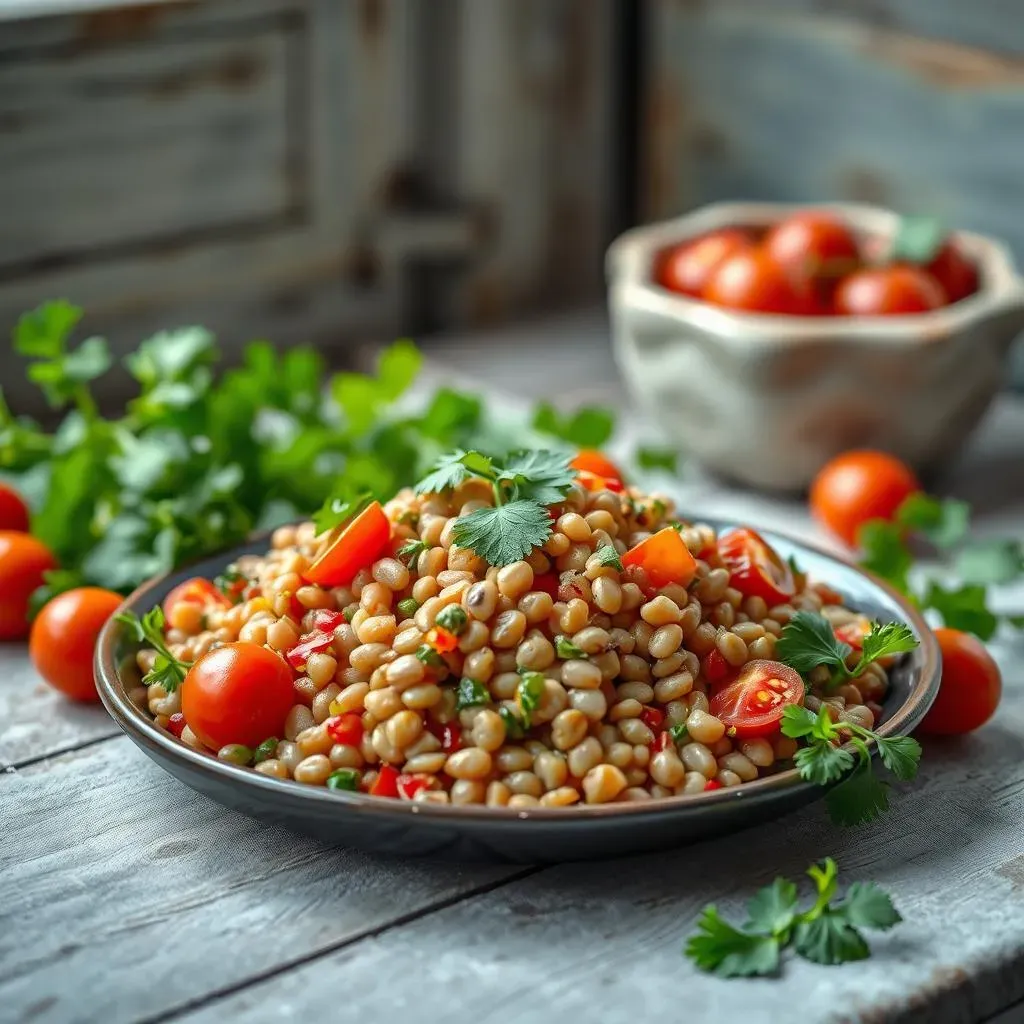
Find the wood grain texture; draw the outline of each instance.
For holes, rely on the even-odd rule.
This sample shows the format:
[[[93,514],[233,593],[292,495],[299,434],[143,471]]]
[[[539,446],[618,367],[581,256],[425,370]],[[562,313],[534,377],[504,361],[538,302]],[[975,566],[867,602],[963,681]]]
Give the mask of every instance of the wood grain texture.
[[[997,722],[962,742],[928,743],[919,783],[894,797],[892,813],[872,826],[844,832],[828,824],[820,804],[755,831],[666,854],[614,862],[556,867],[417,921],[206,1006],[188,1020],[211,1022],[323,1018],[335,1006],[339,989],[352,993],[351,1018],[362,1020],[384,1005],[422,1020],[451,1019],[453,993],[457,993],[457,1019],[482,1024],[515,1024],[544,1019],[599,1019],[604,1024],[625,1024],[684,1008],[686,1020],[735,1020],[763,1024],[793,1019],[794,1007],[808,1024],[958,1024],[980,1020],[1024,997],[1024,768],[1019,755],[1024,719],[1024,679],[1018,659],[1003,651],[1008,695]],[[755,889],[779,873],[796,877],[813,861],[827,854],[837,857],[844,882],[873,879],[892,892],[906,921],[887,936],[872,936],[872,959],[833,970],[796,960],[786,962],[783,980],[723,981],[700,974],[679,952],[699,910],[709,899],[734,918]]]
[[[147,1020],[316,956],[395,921],[494,884],[516,873],[515,869],[389,860],[327,847],[233,813],[187,789],[150,762],[123,737],[0,778],[0,798],[5,838],[0,850],[0,1003],[5,1021]]]

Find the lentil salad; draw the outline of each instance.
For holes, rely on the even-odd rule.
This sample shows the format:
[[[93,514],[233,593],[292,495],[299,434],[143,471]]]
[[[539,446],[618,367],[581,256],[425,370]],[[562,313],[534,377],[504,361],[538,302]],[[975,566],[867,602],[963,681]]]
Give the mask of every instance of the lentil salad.
[[[516,558],[481,556],[505,536],[474,539],[466,520],[511,509],[521,500],[518,483],[504,493],[500,471],[427,477],[428,489],[405,489],[382,506],[374,502],[326,531],[311,522],[276,529],[265,556],[245,556],[219,581],[192,580],[167,596],[161,637],[138,651],[138,666],[154,681],[133,691],[132,699],[187,745],[276,778],[419,802],[525,808],[644,800],[737,786],[792,765],[799,741],[779,729],[786,706],[826,713],[840,729],[872,729],[889,683],[882,660],[864,662],[858,647],[872,626],[829,588],[786,564],[754,530],[736,529],[718,536],[709,525],[678,520],[671,500],[624,485],[612,464],[581,455],[544,509],[544,537]],[[820,616],[843,644],[844,676],[819,663],[802,675],[778,659],[778,640],[800,612]],[[240,659],[273,683],[227,694],[237,712],[256,702],[258,722],[224,733],[225,714],[206,714],[205,702],[225,699],[216,663]],[[167,661],[191,667],[182,686],[156,670]]]

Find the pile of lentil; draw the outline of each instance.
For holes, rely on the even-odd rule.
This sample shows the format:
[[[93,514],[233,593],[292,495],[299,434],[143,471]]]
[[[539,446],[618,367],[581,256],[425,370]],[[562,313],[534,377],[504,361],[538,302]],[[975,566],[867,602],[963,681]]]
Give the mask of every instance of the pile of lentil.
[[[452,541],[456,519],[492,502],[490,486],[472,478],[448,493],[420,495],[404,490],[383,507],[392,529],[390,552],[359,571],[347,587],[325,588],[308,583],[302,575],[332,539],[309,523],[277,529],[266,556],[245,556],[234,567],[246,582],[238,605],[180,603],[171,610],[165,635],[171,653],[192,662],[219,645],[238,641],[267,647],[294,667],[294,702],[279,737],[270,738],[255,752],[227,748],[209,752],[277,778],[433,803],[528,808],[645,800],[742,784],[791,765],[797,742],[780,734],[738,740],[709,710],[709,692],[751,660],[772,659],[783,627],[801,609],[819,613],[839,628],[862,620],[828,588],[796,574],[796,591],[789,602],[774,607],[733,587],[710,525],[678,523],[671,499],[630,488],[592,490],[575,483],[555,513],[551,536],[525,559],[497,568]],[[610,548],[621,554],[666,526],[675,526],[697,565],[693,581],[654,588],[633,568],[597,554]],[[884,668],[873,663],[857,678],[824,697],[827,669],[812,672],[804,703],[815,711],[825,699],[834,718],[872,727],[888,684]],[[187,745],[205,749],[181,716],[180,693],[156,684],[136,689],[133,698]],[[143,648],[137,658],[143,672],[152,667],[156,652]],[[523,679],[535,681],[531,701],[524,707]],[[300,639],[312,634],[324,642],[303,647]]]

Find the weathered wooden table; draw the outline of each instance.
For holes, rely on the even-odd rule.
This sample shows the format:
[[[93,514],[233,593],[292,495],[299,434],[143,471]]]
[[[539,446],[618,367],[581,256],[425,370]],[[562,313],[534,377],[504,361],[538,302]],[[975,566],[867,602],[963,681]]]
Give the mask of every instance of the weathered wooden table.
[[[99,709],[68,706],[36,679],[21,645],[0,647],[0,790],[0,1020],[41,1022],[363,1020],[467,1024],[577,1019],[584,1021],[902,1022],[1021,1021],[1024,1013],[1024,646],[996,645],[1005,676],[1005,700],[996,719],[970,738],[927,744],[919,784],[896,795],[887,819],[849,832],[830,826],[820,804],[753,831],[656,856],[540,869],[390,860],[326,846],[247,819],[187,789],[144,757]],[[722,981],[699,974],[679,953],[698,911],[710,899],[736,914],[753,890],[779,873],[795,876],[827,853],[838,858],[844,882],[873,878],[892,892],[906,922],[886,936],[872,938],[872,959],[834,969],[792,960],[779,980]],[[529,397],[562,392],[569,381],[581,398],[618,400],[603,322],[585,317],[535,329],[446,343],[435,359]],[[983,530],[1024,530],[1024,401],[1002,399],[948,486],[977,502]],[[687,508],[812,530],[801,507],[723,490],[691,470],[677,489]]]

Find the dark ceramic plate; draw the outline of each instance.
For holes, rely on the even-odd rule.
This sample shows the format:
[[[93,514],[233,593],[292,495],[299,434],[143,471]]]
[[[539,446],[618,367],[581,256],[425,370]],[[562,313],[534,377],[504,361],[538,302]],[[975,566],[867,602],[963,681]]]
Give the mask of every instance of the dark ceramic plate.
[[[127,698],[127,691],[139,683],[133,648],[121,626],[111,620],[99,638],[95,666],[100,697],[114,719],[139,747],[179,780],[225,805],[333,843],[390,853],[505,862],[545,862],[604,858],[682,845],[777,817],[822,796],[822,789],[801,780],[793,768],[731,789],[643,802],[511,811],[497,808],[426,805],[373,797],[274,779],[192,750],[159,728]],[[772,532],[765,535],[785,557],[792,555],[811,576],[838,589],[848,605],[875,619],[906,621],[921,642],[890,674],[891,686],[878,732],[884,735],[907,734],[919,723],[934,699],[939,685],[940,657],[937,643],[919,615],[890,588],[843,561]],[[265,552],[268,541],[265,537],[139,588],[124,607],[140,615],[162,600],[174,585],[193,575],[215,576],[240,555]],[[730,524],[711,521],[719,530]]]

